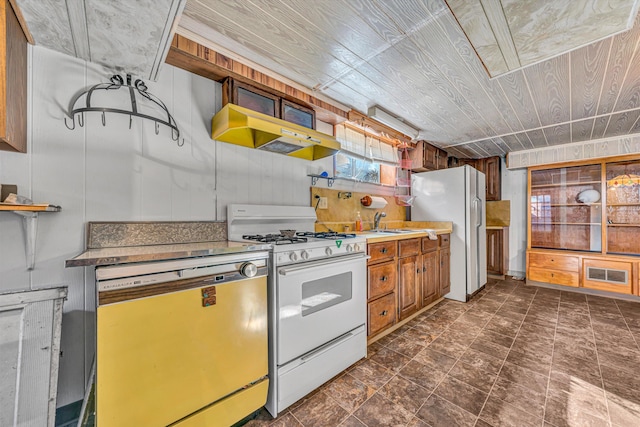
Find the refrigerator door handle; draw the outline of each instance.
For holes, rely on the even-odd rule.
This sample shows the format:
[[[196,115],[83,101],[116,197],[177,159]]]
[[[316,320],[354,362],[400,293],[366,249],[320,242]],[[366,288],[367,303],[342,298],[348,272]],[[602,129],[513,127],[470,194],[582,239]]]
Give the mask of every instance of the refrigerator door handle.
[[[482,201],[480,198],[476,198],[477,215],[476,218],[476,224],[479,228],[482,224]]]

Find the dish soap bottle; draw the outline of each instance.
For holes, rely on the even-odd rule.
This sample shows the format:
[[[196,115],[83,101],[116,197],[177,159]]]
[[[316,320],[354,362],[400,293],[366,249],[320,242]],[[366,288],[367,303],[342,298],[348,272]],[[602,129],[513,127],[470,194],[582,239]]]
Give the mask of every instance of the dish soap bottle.
[[[362,219],[359,210],[356,215],[355,222],[355,231],[357,231],[359,232],[363,231]]]

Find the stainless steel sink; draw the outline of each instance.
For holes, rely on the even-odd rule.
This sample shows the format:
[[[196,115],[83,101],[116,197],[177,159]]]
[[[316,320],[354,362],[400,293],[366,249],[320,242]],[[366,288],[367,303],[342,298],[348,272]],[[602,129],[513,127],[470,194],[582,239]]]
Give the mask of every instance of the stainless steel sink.
[[[379,230],[371,230],[371,232],[385,234],[383,233],[392,234],[398,234],[413,233],[421,230],[400,229],[381,229]]]

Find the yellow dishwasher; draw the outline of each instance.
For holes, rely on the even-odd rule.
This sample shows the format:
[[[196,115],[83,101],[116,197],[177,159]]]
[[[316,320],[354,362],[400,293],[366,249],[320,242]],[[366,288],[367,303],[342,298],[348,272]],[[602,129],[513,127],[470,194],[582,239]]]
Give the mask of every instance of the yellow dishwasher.
[[[227,427],[240,420],[265,404],[268,390],[267,262],[268,252],[246,252],[239,254],[225,255],[103,267],[95,268],[98,293],[97,324],[96,418],[98,427],[155,426],[197,427]]]

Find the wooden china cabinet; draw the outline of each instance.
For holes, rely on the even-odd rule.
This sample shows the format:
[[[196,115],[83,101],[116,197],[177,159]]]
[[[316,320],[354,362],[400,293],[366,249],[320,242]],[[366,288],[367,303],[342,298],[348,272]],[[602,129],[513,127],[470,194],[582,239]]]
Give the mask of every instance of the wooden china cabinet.
[[[533,167],[529,169],[527,281],[591,289],[608,292],[638,295],[638,276],[640,261],[640,158],[636,156],[610,159],[594,160],[551,167]]]

